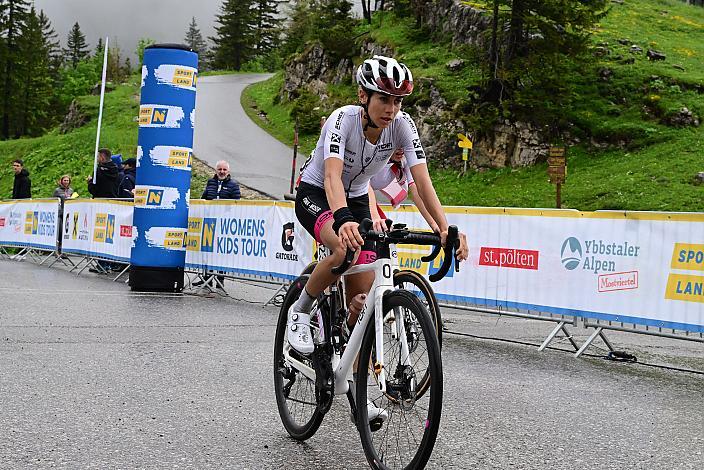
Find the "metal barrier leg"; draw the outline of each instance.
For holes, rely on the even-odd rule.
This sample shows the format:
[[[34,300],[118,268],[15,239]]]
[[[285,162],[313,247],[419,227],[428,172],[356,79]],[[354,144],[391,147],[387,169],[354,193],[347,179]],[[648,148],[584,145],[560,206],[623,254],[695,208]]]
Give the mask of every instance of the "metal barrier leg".
[[[23,261],[25,257],[26,257],[29,250],[29,248],[25,247],[26,248],[21,248],[19,252],[15,254],[10,257],[11,260],[19,261]]]
[[[48,260],[53,256],[55,256],[58,258],[59,254],[55,251],[53,251],[43,259],[39,264],[41,266]],[[53,263],[50,265],[49,266],[53,265]]]
[[[113,282],[115,282],[129,270],[131,266],[131,264],[128,264],[113,280]]]
[[[557,323],[555,327],[551,332],[546,338],[537,351],[543,351],[551,342],[557,334],[561,330],[566,333],[564,327],[566,323],[565,321],[560,321],[562,322]],[[570,335],[565,335],[568,336]]]
[[[603,332],[604,328],[600,326],[598,326],[586,341],[579,349],[574,355],[577,358],[581,356],[584,352],[596,338],[596,337],[600,337],[609,350],[612,351],[614,350],[611,344],[607,339]]]
[[[76,263],[73,266],[70,270],[69,272],[72,272],[80,267],[88,258],[89,257],[85,256],[82,258]]]
[[[284,297],[287,292],[288,288],[288,284],[282,284],[276,291],[272,296],[264,305],[265,306],[271,305],[278,306],[282,305],[283,299],[278,298],[283,294]]]

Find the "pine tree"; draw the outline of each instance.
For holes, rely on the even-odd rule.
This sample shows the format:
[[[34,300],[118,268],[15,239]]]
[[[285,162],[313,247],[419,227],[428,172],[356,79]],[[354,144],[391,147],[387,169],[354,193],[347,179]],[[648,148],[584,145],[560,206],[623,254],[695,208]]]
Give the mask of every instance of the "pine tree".
[[[56,44],[46,40],[44,35],[46,25],[32,7],[21,36],[18,41],[18,47],[22,60],[17,66],[17,74],[21,79],[21,84],[17,90],[19,98],[12,115],[16,136],[41,134],[51,123],[50,110],[54,80],[50,71],[51,53]]]
[[[104,45],[102,37],[98,37],[98,42],[95,49],[95,56],[100,57],[104,54]]]
[[[200,72],[206,69],[206,60],[208,53],[207,42],[204,40],[196,22],[195,17],[192,17],[192,20],[186,33],[184,40],[185,44],[191,48],[195,52],[199,54],[199,61],[198,68]]]
[[[2,55],[4,76],[2,114],[2,136],[5,140],[11,136],[10,128],[12,111],[18,99],[17,88],[20,83],[16,73],[16,64],[21,63],[21,53],[18,47],[18,43],[27,22],[29,3],[25,0],[5,0],[0,5],[0,12],[2,37],[4,37]]]
[[[89,50],[84,35],[81,31],[79,23],[76,21],[70,32],[68,37],[66,54],[67,58],[67,62],[71,64],[74,69],[77,67],[78,63],[89,55]]]
[[[240,70],[243,64],[253,56],[255,43],[255,19],[252,6],[253,0],[224,0],[216,19],[216,27],[217,37],[210,38],[214,44],[213,56],[216,68],[231,68],[235,70]]]
[[[53,78],[58,77],[58,72],[63,62],[63,57],[58,36],[46,14],[41,10],[38,16],[39,23],[42,33],[42,46],[48,51],[49,57],[49,64],[50,72]]]
[[[255,0],[254,10],[256,21],[255,46],[256,52],[259,55],[265,54],[278,47],[282,20],[278,15],[278,10],[279,0]]]

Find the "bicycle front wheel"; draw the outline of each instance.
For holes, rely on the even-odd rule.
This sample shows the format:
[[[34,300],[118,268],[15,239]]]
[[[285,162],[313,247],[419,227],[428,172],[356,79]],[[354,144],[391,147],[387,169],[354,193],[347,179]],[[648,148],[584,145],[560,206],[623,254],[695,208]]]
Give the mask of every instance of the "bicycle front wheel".
[[[443,326],[440,308],[433,290],[430,284],[426,278],[417,272],[410,270],[402,270],[394,273],[394,284],[397,288],[406,290],[417,296],[427,309],[436,332],[440,348],[442,349],[442,332]]]
[[[292,438],[299,440],[305,440],[314,435],[323,420],[324,414],[319,411],[316,398],[315,381],[301,373],[292,363],[292,358],[313,370],[312,360],[297,353],[290,347],[286,338],[287,321],[289,308],[299,297],[308,279],[308,274],[295,279],[290,286],[281,308],[278,320],[274,348],[274,388],[279,414],[285,429]]]
[[[398,290],[385,294],[383,302],[384,318],[392,311],[397,319],[393,322],[384,322],[384,364],[377,364],[374,321],[370,321],[361,346],[358,364],[356,390],[358,417],[358,427],[365,454],[371,467],[375,469],[412,469],[423,468],[430,458],[438,433],[442,411],[443,381],[442,363],[437,338],[428,312],[416,296],[406,291]],[[379,366],[386,372],[386,391],[382,392],[379,387],[379,377],[374,369]],[[418,393],[420,381],[427,377],[425,393]],[[370,423],[370,411],[376,417]],[[409,351],[404,358],[403,350]]]

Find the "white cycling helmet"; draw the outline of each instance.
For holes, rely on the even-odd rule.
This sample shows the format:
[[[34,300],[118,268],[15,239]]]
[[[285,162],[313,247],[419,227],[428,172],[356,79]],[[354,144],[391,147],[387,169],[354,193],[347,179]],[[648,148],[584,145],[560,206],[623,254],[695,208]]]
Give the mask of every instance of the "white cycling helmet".
[[[365,60],[358,68],[356,74],[356,80],[359,85],[365,89],[393,96],[401,97],[410,95],[413,90],[413,77],[408,67],[392,58],[376,55],[371,59]]]

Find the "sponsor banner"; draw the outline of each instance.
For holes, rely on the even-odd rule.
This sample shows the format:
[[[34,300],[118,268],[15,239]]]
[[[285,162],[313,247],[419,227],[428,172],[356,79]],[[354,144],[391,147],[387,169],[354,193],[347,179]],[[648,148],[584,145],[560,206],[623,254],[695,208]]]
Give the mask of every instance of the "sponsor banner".
[[[0,201],[0,245],[11,246],[31,247],[52,250],[56,250],[57,231],[60,223],[58,219],[59,205],[58,199],[35,199],[25,200]]]
[[[130,253],[133,243],[133,237],[136,233],[132,225],[133,206],[131,201],[102,199],[84,200],[65,200],[64,211],[64,218],[62,226],[62,252],[87,255],[126,262],[130,262]]]
[[[440,299],[497,307],[531,309],[546,312],[699,332],[704,332],[704,214],[588,212],[526,209],[460,208],[447,208],[448,223],[457,225],[467,236],[471,254],[459,273],[453,273],[433,286]],[[426,276],[439,268],[440,262],[424,263],[419,259],[429,252],[429,248],[400,245],[397,250],[400,268],[413,269]],[[401,206],[398,210],[382,206],[388,217],[412,228],[424,229],[428,226],[413,207]]]
[[[186,264],[187,268],[218,270],[243,274],[250,274],[282,279],[291,279],[296,277],[312,259],[313,239],[300,225],[295,216],[292,202],[244,201],[211,201],[193,200],[191,202],[185,241],[186,251]]]
[[[197,75],[197,69],[195,68],[181,65],[167,64],[160,64],[155,70],[155,75],[158,83],[181,89],[192,91],[196,91]]]
[[[181,197],[178,188],[155,186],[136,185],[134,196],[134,206],[139,208],[154,209],[175,209],[177,203]]]
[[[153,104],[141,104],[139,114],[139,126],[149,128],[179,128],[182,120],[185,116],[183,108],[177,106]]]

